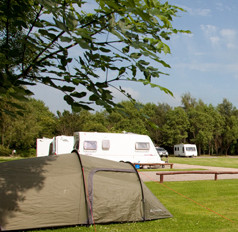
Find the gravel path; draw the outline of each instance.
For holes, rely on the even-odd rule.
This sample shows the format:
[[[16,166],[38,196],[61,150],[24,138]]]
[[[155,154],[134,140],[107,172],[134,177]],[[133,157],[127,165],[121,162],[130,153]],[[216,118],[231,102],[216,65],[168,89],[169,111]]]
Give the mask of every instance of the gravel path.
[[[204,180],[214,180],[214,174],[180,174],[178,175],[170,175],[164,176],[164,182],[169,181],[185,181]],[[178,164],[174,164],[174,168],[170,170],[177,169],[203,169],[215,171],[238,171],[238,168],[226,168],[218,167],[202,166],[196,165]],[[159,183],[160,177],[160,176],[155,173],[159,171],[153,171],[149,172],[139,172],[140,176],[143,181],[158,181]],[[218,175],[218,180],[221,179],[238,179],[238,174],[221,174],[223,175]]]

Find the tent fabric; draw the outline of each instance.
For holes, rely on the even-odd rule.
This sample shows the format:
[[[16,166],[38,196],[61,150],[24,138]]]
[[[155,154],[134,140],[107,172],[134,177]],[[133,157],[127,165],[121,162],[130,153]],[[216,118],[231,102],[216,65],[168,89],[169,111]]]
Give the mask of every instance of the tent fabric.
[[[0,230],[17,230],[52,227],[76,225],[86,225],[96,223],[127,222],[131,222],[167,218],[172,216],[168,211],[151,192],[140,179],[136,169],[129,163],[116,162],[83,155],[78,156],[76,153],[64,154],[66,155],[41,157],[12,161],[0,163]]]

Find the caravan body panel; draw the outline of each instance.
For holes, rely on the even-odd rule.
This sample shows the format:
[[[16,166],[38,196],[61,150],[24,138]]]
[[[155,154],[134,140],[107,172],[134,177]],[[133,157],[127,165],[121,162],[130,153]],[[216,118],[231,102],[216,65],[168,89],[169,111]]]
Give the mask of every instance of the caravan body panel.
[[[152,141],[149,136],[130,133],[109,133],[87,132],[74,132],[74,143],[75,141],[74,149],[78,150],[79,154],[86,155],[106,159],[116,161],[120,161],[136,163],[163,163],[163,162],[158,154]]]
[[[73,136],[69,136],[61,135],[62,136],[58,136],[54,137],[52,143],[50,145],[50,150],[49,155],[57,155],[66,154],[72,152],[74,143],[74,138]]]
[[[36,155],[37,157],[48,156],[49,152],[49,148],[50,144],[51,143],[53,139],[51,138],[39,138],[37,139],[36,148]]]

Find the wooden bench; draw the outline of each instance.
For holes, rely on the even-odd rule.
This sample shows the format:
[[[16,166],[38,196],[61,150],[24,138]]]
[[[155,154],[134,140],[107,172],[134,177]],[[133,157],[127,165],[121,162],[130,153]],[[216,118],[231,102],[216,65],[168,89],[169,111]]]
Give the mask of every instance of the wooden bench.
[[[133,163],[135,167],[135,165],[146,166],[152,167],[155,166],[160,166],[164,167],[165,166],[170,166],[170,169],[174,168],[173,167],[173,163]]]
[[[169,172],[171,171],[165,172],[157,172],[156,175],[160,175],[160,183],[163,183],[164,179],[164,175],[169,175],[186,174],[214,174],[215,176],[214,175],[214,180],[217,180],[217,176],[223,174],[238,174],[238,171],[204,171],[200,170],[202,171],[175,171]]]

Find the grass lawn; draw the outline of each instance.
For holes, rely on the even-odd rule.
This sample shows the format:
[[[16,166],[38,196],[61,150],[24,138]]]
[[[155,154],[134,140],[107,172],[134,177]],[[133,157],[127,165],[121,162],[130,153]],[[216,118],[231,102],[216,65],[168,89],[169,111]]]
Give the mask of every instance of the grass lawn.
[[[169,162],[171,163],[186,164],[197,165],[208,166],[221,167],[234,168],[238,168],[238,156],[234,157],[226,156],[219,157],[209,156],[204,157],[202,156],[198,156],[200,157],[191,158],[173,157],[169,157]]]
[[[128,223],[119,224],[99,225],[87,227],[83,226],[46,230],[37,230],[37,232],[47,232],[51,231],[60,232],[89,232],[93,231],[102,232],[108,231],[109,232],[126,232],[130,231],[137,232],[181,232],[186,231],[202,232],[206,231],[211,232],[230,232],[237,231],[238,225],[238,213],[237,209],[238,201],[237,191],[238,187],[238,180],[221,180],[217,181],[202,181],[180,182],[166,182],[166,185],[153,182],[146,182],[147,185],[158,198],[173,215],[173,218],[152,221],[148,222]],[[167,188],[170,188],[201,204],[199,205]],[[202,207],[202,205],[218,213],[217,214]]]
[[[0,156],[0,163],[3,162],[5,162],[14,160],[23,159],[20,157],[6,157]]]

